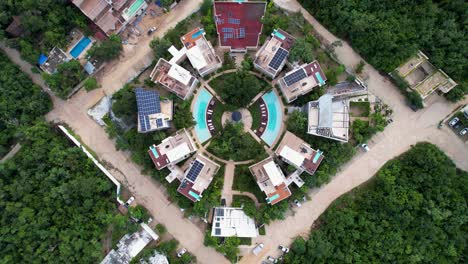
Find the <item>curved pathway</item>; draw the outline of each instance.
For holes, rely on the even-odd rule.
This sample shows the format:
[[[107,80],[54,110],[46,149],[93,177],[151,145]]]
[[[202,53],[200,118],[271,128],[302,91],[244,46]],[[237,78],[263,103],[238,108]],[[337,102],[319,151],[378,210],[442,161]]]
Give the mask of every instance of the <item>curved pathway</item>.
[[[256,207],[259,208],[261,204],[259,202],[256,196],[253,194],[249,192],[232,190],[231,193],[233,195],[247,196],[248,197],[254,201]]]
[[[261,236],[253,240],[254,243],[264,242],[265,248],[258,257],[250,254],[242,258],[240,263],[259,263],[269,255],[275,257],[279,255],[277,248],[278,244],[289,245],[297,235],[308,236],[313,223],[328,207],[335,200],[342,195],[372,178],[375,173],[389,160],[408,150],[412,145],[422,141],[427,141],[435,144],[445,152],[460,169],[468,170],[468,149],[467,144],[462,142],[450,129],[445,126],[441,129],[437,129],[437,123],[451,113],[453,109],[460,105],[468,102],[468,98],[457,104],[452,104],[437,95],[427,99],[429,106],[417,112],[411,111],[405,104],[405,99],[394,85],[371,66],[367,65],[364,69],[369,76],[368,85],[370,90],[380,98],[394,110],[393,122],[381,133],[374,136],[369,144],[371,149],[369,152],[357,154],[328,184],[311,192],[311,201],[305,202],[301,208],[295,208],[295,214],[281,221],[275,221],[266,227],[267,236]],[[338,58],[348,67],[353,67],[363,59],[344,41],[343,46],[335,48]],[[337,39],[314,19],[306,10],[300,9],[306,20],[313,25],[315,29],[322,37],[331,42]],[[275,0],[276,4],[289,8],[300,7],[296,0]]]

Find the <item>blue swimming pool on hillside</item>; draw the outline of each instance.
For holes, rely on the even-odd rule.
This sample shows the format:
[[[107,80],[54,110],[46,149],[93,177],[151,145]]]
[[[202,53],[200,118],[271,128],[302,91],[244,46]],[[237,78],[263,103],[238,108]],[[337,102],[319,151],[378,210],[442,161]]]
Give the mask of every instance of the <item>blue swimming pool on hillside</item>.
[[[207,141],[207,140],[211,138],[211,134],[207,126],[206,113],[208,105],[211,100],[213,96],[205,89],[201,89],[196,97],[194,106],[192,114],[195,121],[196,121],[195,130],[196,135],[200,142],[203,143]]]
[[[73,48],[70,52],[70,53],[74,59],[78,58],[82,52],[86,49],[88,45],[92,42],[91,39],[85,36],[73,47]]]
[[[281,129],[282,119],[282,112],[281,108],[280,99],[273,90],[261,96],[265,103],[268,113],[268,120],[267,125],[264,132],[261,137],[264,142],[270,146],[272,146],[275,140],[279,135]]]

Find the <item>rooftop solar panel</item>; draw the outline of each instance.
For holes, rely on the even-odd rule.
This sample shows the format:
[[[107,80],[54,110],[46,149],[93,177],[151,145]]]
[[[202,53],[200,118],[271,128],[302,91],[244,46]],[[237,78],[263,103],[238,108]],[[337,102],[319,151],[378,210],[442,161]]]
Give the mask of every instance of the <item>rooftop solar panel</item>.
[[[306,73],[305,73],[304,69],[301,68],[291,74],[288,75],[284,77],[284,81],[286,82],[287,86],[290,86],[295,83],[307,77]]]
[[[215,235],[221,235],[221,229],[219,228],[215,228]]]
[[[239,31],[239,38],[245,38],[245,28],[240,28]]]
[[[136,87],[135,92],[137,99],[138,112],[142,114],[148,115],[151,114],[159,113],[161,112],[160,101],[159,93],[157,91],[153,91],[147,90],[141,88],[137,88]]]
[[[148,130],[148,126],[147,128],[145,120],[145,115],[141,114],[139,114],[139,119],[140,129],[143,133],[144,132]]]
[[[158,127],[162,127],[163,125],[163,120],[161,118],[157,118],[159,119],[156,119],[156,123]]]
[[[282,48],[279,48],[273,57],[269,64],[269,67],[273,68],[274,70],[278,70],[278,69],[284,61],[288,55],[288,51]]]
[[[216,216],[224,216],[224,209],[222,208],[216,208],[215,210]]]
[[[195,160],[190,169],[186,177],[188,179],[194,183],[200,173],[204,166],[205,165],[197,160]]]

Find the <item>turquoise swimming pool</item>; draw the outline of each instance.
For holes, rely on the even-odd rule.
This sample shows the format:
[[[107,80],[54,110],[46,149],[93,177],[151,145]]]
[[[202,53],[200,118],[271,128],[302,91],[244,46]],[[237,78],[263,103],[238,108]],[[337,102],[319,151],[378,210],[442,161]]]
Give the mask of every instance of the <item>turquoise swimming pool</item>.
[[[281,129],[281,125],[283,117],[282,116],[282,112],[280,103],[280,99],[274,91],[270,91],[262,96],[262,98],[265,102],[268,113],[268,120],[267,125],[264,132],[261,137],[264,142],[270,146],[272,146],[275,140],[279,135]]]
[[[324,85],[325,83],[325,82],[322,77],[320,73],[318,72],[315,73],[315,74],[320,83],[320,85]]]
[[[192,37],[194,39],[203,34],[204,32],[203,28],[202,30],[201,28],[200,30],[193,34]]]
[[[286,38],[283,34],[276,30],[274,30],[273,34],[275,35],[282,40],[284,40]]]
[[[192,114],[195,121],[196,121],[195,130],[196,135],[200,142],[203,143],[207,141],[207,140],[211,138],[211,134],[207,126],[206,115],[207,108],[209,103],[213,96],[205,89],[201,89],[198,95],[195,100],[196,100],[194,106]]]
[[[87,47],[92,41],[88,37],[84,36],[73,48],[70,52],[70,53],[75,59],[79,57],[80,55]]]

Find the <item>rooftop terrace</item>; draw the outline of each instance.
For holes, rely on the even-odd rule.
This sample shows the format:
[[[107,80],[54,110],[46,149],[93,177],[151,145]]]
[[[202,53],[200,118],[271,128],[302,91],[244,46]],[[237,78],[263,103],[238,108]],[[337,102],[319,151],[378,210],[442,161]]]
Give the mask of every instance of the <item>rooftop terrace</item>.
[[[281,169],[274,161],[272,157],[270,157],[257,163],[249,167],[251,172],[255,178],[259,187],[267,196],[266,202],[273,205],[291,196],[291,193],[287,185],[285,177]]]
[[[309,93],[315,87],[324,85],[327,79],[320,65],[317,61],[313,61],[312,63],[306,64],[287,73],[284,77],[280,79],[279,83],[284,96],[285,96],[287,101],[291,102],[295,100],[300,96]]]
[[[306,142],[287,130],[284,136],[275,152],[276,155],[280,157],[289,164],[293,166],[298,169],[305,170],[308,174],[313,175],[319,166],[322,161],[324,157],[322,152],[312,149],[310,145],[306,143]]]
[[[170,165],[174,165],[183,160],[187,158],[189,155],[197,150],[196,146],[185,129],[179,130],[176,134],[163,140],[160,144],[156,146],[154,145],[149,148],[148,152],[155,165],[158,170],[160,170]]]
[[[153,82],[162,84],[166,88],[170,91],[174,93],[179,97],[184,100],[189,97],[192,93],[198,82],[196,78],[190,74],[190,72],[180,66],[176,64],[172,64],[162,58],[160,58],[157,64],[151,73],[150,77]]]
[[[295,38],[286,32],[280,29],[278,29],[271,33],[271,38],[267,41],[257,53],[254,63],[256,68],[262,71],[273,79],[280,72],[286,63],[290,48],[294,45]]]
[[[197,154],[195,158],[185,172],[184,177],[177,191],[182,194],[189,199],[194,202],[200,201],[203,192],[210,184],[220,167],[221,166],[201,154]]]
[[[222,66],[222,63],[220,59],[216,54],[214,49],[209,41],[205,37],[205,33],[203,29],[199,28],[196,28],[189,32],[185,35],[181,37],[181,41],[186,49],[186,54],[192,65],[200,74],[202,77],[214,71]]]
[[[218,207],[214,207],[214,212],[212,224],[212,230],[211,235],[215,237],[258,237],[258,231],[256,227],[255,220],[246,215],[242,209],[243,208]]]

